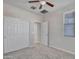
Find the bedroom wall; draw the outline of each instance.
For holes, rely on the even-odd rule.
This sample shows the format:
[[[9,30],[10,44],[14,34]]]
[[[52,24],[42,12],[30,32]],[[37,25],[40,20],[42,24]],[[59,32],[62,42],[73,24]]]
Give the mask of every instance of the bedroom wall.
[[[48,21],[49,23],[49,46],[52,47],[58,48],[58,49],[66,51],[74,54],[75,50],[75,38],[73,37],[64,37],[64,26],[63,19],[64,21],[63,16],[64,12],[67,11],[74,10],[74,7],[75,9],[74,3],[72,3],[68,5],[57,10],[55,10],[55,11],[45,15],[44,17],[44,21]]]
[[[23,29],[21,28],[20,27],[18,31],[20,31],[21,30],[23,32],[25,31],[25,32],[28,32],[29,31],[28,26],[30,26],[30,33],[28,35],[30,34],[30,36],[31,38],[29,38],[30,39],[30,42],[31,44],[29,44],[30,47],[32,45],[32,40],[33,40],[33,27],[32,27],[34,23],[33,22],[36,22],[36,21],[41,22],[42,19],[42,16],[38,15],[23,9],[20,9],[20,8],[7,4],[5,2],[3,7],[4,8],[3,11],[4,13],[3,14],[4,14],[4,22],[5,22],[5,24],[9,24],[6,27],[8,27],[9,25],[15,26],[14,27],[9,26],[14,29],[14,28],[17,29],[17,28],[15,28],[18,25],[19,26],[19,25],[22,25],[28,28],[25,28],[26,30]],[[21,34],[21,32],[18,32],[18,34],[17,33],[14,35],[14,33],[12,34],[12,31],[11,32],[9,32],[9,34],[12,34],[11,36],[10,35],[8,35],[4,32],[4,34],[6,34],[7,36],[4,36],[4,42],[6,43],[4,44],[4,53],[11,52],[11,51],[15,51],[15,50],[22,49],[22,48],[28,47],[28,42],[27,43],[28,39],[26,38],[26,36],[24,36],[25,35],[24,33]],[[4,28],[4,30],[7,30],[7,28]],[[30,23],[30,25],[28,25]],[[14,23],[16,23],[14,24]],[[20,35],[18,36],[18,35]],[[13,24],[13,25],[12,24]],[[5,26],[4,26],[5,27]],[[14,30],[13,30],[14,31]],[[20,34],[19,34],[20,33]],[[24,34],[24,35],[23,35]],[[14,36],[13,36],[14,35]],[[7,44],[8,43],[8,44]]]

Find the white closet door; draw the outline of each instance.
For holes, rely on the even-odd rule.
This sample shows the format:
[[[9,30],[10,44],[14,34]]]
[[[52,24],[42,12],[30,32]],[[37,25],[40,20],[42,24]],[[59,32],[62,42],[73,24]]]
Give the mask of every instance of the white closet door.
[[[43,45],[44,43],[44,45],[48,46],[48,22],[43,22],[41,25],[41,39]]]
[[[13,51],[24,48],[29,46],[29,22],[23,21],[19,19],[15,18],[8,17],[4,17],[4,53],[10,52]]]

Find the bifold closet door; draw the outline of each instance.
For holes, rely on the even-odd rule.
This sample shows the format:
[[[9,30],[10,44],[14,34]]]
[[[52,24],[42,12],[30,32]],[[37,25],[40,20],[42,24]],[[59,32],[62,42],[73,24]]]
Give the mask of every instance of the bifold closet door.
[[[16,18],[8,17],[4,17],[4,53],[5,53],[13,51],[24,48],[29,46],[29,22],[21,20]]]

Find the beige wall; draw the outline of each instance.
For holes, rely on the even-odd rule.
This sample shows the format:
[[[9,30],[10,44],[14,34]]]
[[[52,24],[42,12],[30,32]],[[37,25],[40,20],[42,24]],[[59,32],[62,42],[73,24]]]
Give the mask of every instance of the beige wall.
[[[45,15],[44,20],[48,21],[49,23],[49,45],[52,47],[54,47],[64,50],[74,53],[75,49],[75,38],[73,37],[64,37],[64,30],[63,17],[64,12],[67,11],[74,9],[74,3],[71,4],[67,6],[54,11],[55,12],[50,13]]]

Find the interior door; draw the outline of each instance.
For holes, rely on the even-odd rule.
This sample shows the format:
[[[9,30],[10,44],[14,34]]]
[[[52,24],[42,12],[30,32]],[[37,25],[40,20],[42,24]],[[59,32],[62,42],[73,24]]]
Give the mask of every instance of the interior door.
[[[44,43],[44,45],[48,46],[49,41],[48,40],[48,22],[43,22],[41,25],[41,40],[43,45]]]

